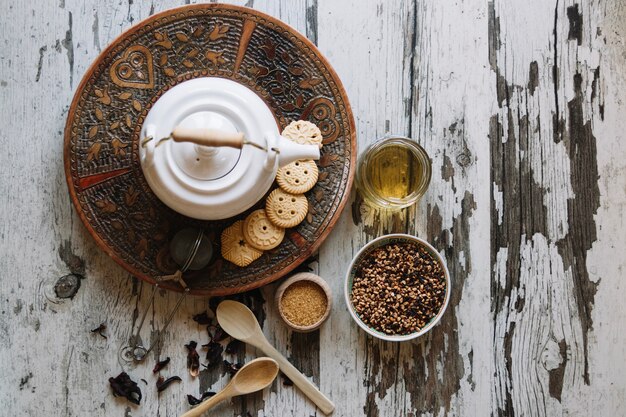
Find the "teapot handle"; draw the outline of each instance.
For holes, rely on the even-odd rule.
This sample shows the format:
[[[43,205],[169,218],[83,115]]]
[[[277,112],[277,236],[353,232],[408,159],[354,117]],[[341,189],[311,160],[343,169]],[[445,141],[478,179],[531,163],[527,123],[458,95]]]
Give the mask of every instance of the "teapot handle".
[[[245,143],[243,132],[235,133],[225,132],[220,130],[208,129],[199,129],[176,127],[171,134],[172,139],[177,142],[191,142],[203,146],[219,147],[223,146],[241,149]]]

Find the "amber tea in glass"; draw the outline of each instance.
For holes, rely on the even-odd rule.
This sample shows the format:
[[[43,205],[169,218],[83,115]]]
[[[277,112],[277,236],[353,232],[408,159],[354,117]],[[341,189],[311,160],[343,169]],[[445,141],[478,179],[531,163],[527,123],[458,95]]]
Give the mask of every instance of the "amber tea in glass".
[[[363,196],[368,202],[381,207],[396,209],[404,208],[413,204],[424,194],[429,184],[431,176],[431,161],[424,149],[411,139],[402,137],[388,137],[375,142],[366,149],[359,160],[357,170],[357,185]]]

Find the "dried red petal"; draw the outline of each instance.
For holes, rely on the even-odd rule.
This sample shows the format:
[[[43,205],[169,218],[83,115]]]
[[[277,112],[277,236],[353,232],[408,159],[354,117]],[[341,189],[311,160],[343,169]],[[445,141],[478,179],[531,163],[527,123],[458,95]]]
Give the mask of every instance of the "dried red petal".
[[[174,382],[179,382],[183,380],[178,376],[173,376],[169,378],[165,379],[161,376],[158,379],[156,384],[158,392],[161,392],[166,389]]]
[[[132,381],[126,372],[121,372],[117,377],[113,378],[109,378],[109,382],[115,396],[121,396],[127,398],[131,402],[135,404],[139,405],[142,397],[142,394],[136,382]]]
[[[190,341],[189,344],[185,345],[188,351],[187,360],[187,367],[191,376],[193,377],[197,377],[199,373],[199,367],[200,363],[198,351],[197,353],[196,348],[198,343],[194,341]]]
[[[157,373],[161,371],[164,367],[168,365],[170,361],[170,357],[167,357],[167,358],[161,361],[157,362],[153,369],[153,373]]]

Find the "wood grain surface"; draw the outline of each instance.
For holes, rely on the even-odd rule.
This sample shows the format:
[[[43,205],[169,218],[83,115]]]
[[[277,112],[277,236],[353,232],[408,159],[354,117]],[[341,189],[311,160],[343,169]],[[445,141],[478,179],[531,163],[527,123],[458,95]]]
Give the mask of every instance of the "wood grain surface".
[[[307,334],[291,333],[280,320],[272,297],[278,283],[263,288],[265,336],[336,403],[335,416],[395,417],[425,415],[487,416],[623,415],[626,404],[625,260],[626,156],[621,123],[626,112],[626,2],[603,0],[456,1],[250,0],[237,2],[280,18],[316,43],[344,82],[354,112],[360,151],[377,138],[391,133],[415,138],[433,158],[433,176],[429,190],[417,206],[393,214],[371,209],[356,193],[312,266],[333,288],[333,311],[321,330]],[[112,395],[107,380],[122,371],[117,355],[149,301],[150,287],[129,276],[95,244],[79,220],[70,201],[63,170],[63,128],[73,93],[86,69],[108,43],[133,24],[161,10],[181,5],[184,1],[102,1],[52,0],[29,2],[0,0],[0,126],[0,243],[0,415],[57,416],[175,416],[189,410],[185,395],[223,388],[230,378],[220,367],[202,371],[195,380],[186,372],[186,342],[207,343],[206,330],[190,318],[207,308],[207,298],[188,297],[165,333],[161,349],[151,353],[145,364],[124,367],[145,395],[138,407]],[[368,240],[388,232],[411,232],[429,240],[445,257],[454,283],[448,312],[431,334],[411,343],[393,344],[368,338],[352,321],[343,303],[343,277],[353,254]],[[280,377],[267,391],[216,406],[211,416],[302,416],[323,415],[295,387],[285,386]],[[141,336],[145,344],[155,340],[179,294],[158,291]],[[158,394],[152,369],[158,355],[172,358],[163,376],[181,375],[183,381]],[[258,354],[250,347],[228,360],[250,360]],[[105,321],[107,339],[89,331]]]

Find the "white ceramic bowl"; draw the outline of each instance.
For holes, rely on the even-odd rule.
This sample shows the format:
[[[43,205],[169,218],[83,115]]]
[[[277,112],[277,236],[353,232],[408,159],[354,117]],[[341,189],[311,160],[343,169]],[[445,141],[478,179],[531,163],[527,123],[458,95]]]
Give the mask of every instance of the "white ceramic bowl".
[[[345,279],[344,291],[345,299],[349,311],[353,319],[364,331],[377,338],[389,341],[405,341],[417,338],[425,334],[433,328],[439,321],[447,308],[449,301],[451,289],[451,284],[449,272],[445,263],[435,248],[425,241],[415,236],[404,234],[392,234],[382,236],[373,240],[364,246],[355,256],[349,266]],[[423,328],[417,332],[405,335],[389,335],[376,330],[370,327],[361,320],[352,303],[350,297],[354,275],[359,264],[374,250],[391,243],[414,243],[423,247],[441,264],[444,272],[446,284],[446,290],[444,303],[436,316]]]

